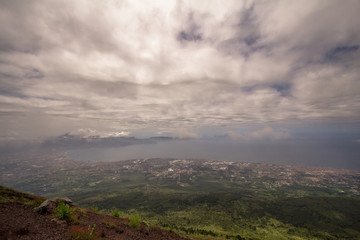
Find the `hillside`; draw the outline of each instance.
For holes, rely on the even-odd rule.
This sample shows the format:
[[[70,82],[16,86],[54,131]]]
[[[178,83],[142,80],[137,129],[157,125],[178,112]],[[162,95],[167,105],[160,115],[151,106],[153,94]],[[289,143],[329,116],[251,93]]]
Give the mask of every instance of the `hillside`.
[[[122,218],[105,215],[106,214],[97,213],[93,210],[88,210],[76,207],[71,207],[71,217],[67,221],[56,218],[55,213],[51,214],[50,213],[42,215],[34,210],[45,198],[21,192],[8,188],[0,186],[0,239],[89,239],[169,239],[180,240],[185,239],[172,232],[167,231],[154,226],[148,226],[142,223],[132,221],[131,216],[127,218]]]

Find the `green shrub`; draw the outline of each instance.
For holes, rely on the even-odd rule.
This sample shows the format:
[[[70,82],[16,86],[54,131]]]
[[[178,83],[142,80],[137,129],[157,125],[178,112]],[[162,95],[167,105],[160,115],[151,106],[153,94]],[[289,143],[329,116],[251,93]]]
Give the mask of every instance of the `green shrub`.
[[[70,222],[71,220],[71,216],[72,212],[69,205],[64,203],[65,202],[59,202],[58,204],[57,202],[57,207],[55,209],[55,213],[58,219],[59,218],[61,220],[66,220],[64,221]]]
[[[129,216],[130,226],[134,228],[138,228],[140,226],[141,218],[137,213],[135,213]]]
[[[113,209],[111,213],[112,216],[119,218],[120,216],[120,214],[119,210],[115,209]]]

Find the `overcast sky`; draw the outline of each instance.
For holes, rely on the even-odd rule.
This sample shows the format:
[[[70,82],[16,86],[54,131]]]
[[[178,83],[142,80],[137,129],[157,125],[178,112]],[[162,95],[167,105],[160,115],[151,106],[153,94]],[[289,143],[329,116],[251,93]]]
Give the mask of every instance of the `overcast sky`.
[[[281,139],[291,136],[298,126],[350,128],[360,130],[360,0],[234,1],[169,1],[88,1],[36,1],[0,0],[0,134],[2,139],[30,138],[63,134],[67,132],[92,135],[168,135],[193,138],[214,133],[225,134],[233,138],[267,138]]]

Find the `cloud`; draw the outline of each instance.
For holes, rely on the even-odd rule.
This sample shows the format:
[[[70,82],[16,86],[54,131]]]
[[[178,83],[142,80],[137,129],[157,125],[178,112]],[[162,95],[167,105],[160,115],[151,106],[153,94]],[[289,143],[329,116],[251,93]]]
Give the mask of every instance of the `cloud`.
[[[102,138],[115,137],[126,137],[130,135],[130,132],[128,131],[117,131],[109,132],[101,131],[93,129],[84,129],[82,128],[75,131],[71,132],[72,135],[76,135],[87,138],[88,137],[98,137]]]
[[[290,138],[291,136],[287,129],[275,129],[269,126],[264,127],[257,130],[253,131],[243,134],[241,134],[235,131],[229,131],[225,133],[225,136],[229,137],[234,140],[243,140],[247,141],[260,140],[278,140]]]
[[[360,122],[359,48],[360,36],[358,10],[360,6],[360,1],[314,1],[310,3],[302,1],[293,2],[285,1],[229,1],[223,2],[209,1],[205,4],[194,1],[159,1],[145,4],[139,1],[39,1],[0,1],[0,30],[2,34],[0,41],[0,122],[2,129],[2,137],[22,137],[49,135],[75,131],[81,128],[95,129],[100,132],[116,132],[118,128],[125,132],[156,131],[172,132],[178,129],[215,128],[254,125],[261,126],[273,123],[336,122]]]
[[[291,135],[285,130],[275,130],[272,128],[268,126],[267,126],[263,128],[252,132],[248,136],[254,139],[274,139],[276,140],[289,138]]]
[[[175,138],[184,139],[195,139],[200,137],[195,133],[191,132],[186,129],[180,128],[182,129],[177,129],[175,133],[173,133],[173,137]]]

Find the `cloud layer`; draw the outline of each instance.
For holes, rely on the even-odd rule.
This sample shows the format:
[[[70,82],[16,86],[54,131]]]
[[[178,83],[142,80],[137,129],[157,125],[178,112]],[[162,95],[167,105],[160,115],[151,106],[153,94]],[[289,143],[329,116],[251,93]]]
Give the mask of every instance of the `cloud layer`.
[[[184,132],[201,127],[240,127],[248,125],[268,125],[273,123],[334,122],[359,122],[360,118],[360,32],[359,1],[232,1],[158,1],[154,2],[128,1],[4,1],[0,2],[0,122],[2,138],[60,134],[85,129],[108,132],[165,131]]]
[[[286,139],[291,137],[291,134],[285,129],[275,129],[269,126],[266,126],[260,129],[256,130],[255,130],[245,134],[241,134],[235,131],[230,131],[226,132],[225,136],[229,137],[234,140],[244,140],[248,141],[257,140],[275,140]]]

